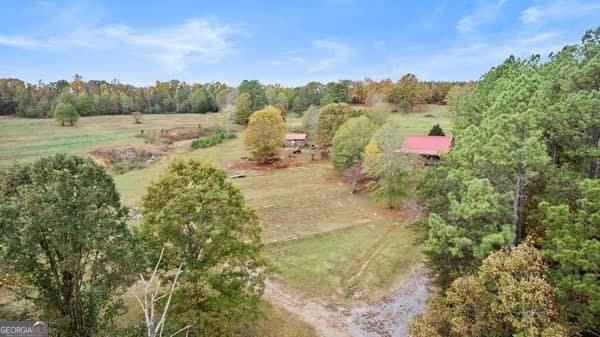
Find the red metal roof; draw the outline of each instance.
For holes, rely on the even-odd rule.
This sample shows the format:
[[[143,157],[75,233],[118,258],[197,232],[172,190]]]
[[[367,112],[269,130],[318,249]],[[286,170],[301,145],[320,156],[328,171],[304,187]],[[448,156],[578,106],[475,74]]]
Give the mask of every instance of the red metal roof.
[[[396,152],[420,154],[423,155],[437,155],[448,152],[453,138],[448,136],[430,136],[410,135],[405,137],[402,146]]]
[[[300,133],[288,133],[290,134],[286,134],[285,139],[288,141],[298,140],[302,140],[302,141],[306,140],[306,134]]]

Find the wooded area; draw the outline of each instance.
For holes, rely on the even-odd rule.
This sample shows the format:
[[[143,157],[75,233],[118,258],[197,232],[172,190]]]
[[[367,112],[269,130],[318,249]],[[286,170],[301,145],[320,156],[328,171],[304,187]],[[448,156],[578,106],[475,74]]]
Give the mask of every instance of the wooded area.
[[[600,332],[600,254],[600,81],[600,28],[585,34],[580,44],[567,46],[544,62],[537,56],[522,60],[511,57],[484,75],[471,92],[457,105],[454,113],[452,134],[455,140],[449,154],[434,168],[427,170],[418,190],[420,202],[430,216],[417,226],[422,234],[428,265],[440,290],[430,304],[429,311],[413,324],[413,334],[419,337],[446,336],[597,336]]]
[[[411,109],[427,103],[445,103],[447,99],[454,101],[462,86],[470,87],[473,83],[420,81],[412,74],[407,74],[395,83],[388,79],[377,82],[368,78],[361,81],[342,80],[325,84],[312,82],[300,87],[284,87],[280,85],[266,85],[254,80],[245,80],[236,88],[220,82],[206,83],[188,83],[175,80],[167,82],[156,81],[154,85],[146,87],[137,87],[121,83],[116,79],[110,82],[94,80],[85,81],[81,75],[76,74],[71,82],[64,80],[48,83],[40,82],[33,84],[17,79],[0,79],[0,115],[16,115],[22,117],[52,117],[55,107],[59,103],[69,103],[73,105],[80,116],[107,114],[128,114],[135,111],[146,113],[198,113],[215,112],[235,104],[243,117],[239,124],[244,123],[251,112],[261,109],[267,105],[275,106],[281,110],[302,113],[311,105],[325,105],[331,103],[345,103],[373,105],[379,102],[401,103]],[[248,103],[238,100],[245,95]],[[453,86],[457,87],[449,94]]]

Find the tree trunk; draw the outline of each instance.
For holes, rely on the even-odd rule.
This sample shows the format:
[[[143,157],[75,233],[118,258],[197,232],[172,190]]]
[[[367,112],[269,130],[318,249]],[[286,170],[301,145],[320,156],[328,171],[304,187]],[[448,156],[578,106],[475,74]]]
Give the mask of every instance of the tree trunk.
[[[522,176],[520,172],[517,176],[515,184],[514,197],[512,211],[513,217],[511,225],[514,236],[511,245],[514,246],[519,242],[520,232],[519,223],[520,225],[520,204],[522,185]]]

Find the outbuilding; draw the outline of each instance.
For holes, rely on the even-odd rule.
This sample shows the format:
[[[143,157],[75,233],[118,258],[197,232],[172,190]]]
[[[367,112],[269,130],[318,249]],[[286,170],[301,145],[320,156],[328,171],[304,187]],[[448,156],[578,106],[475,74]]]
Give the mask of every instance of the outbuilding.
[[[400,148],[395,152],[404,153],[415,154],[419,155],[425,159],[425,165],[432,165],[439,161],[441,154],[449,152],[453,139],[452,137],[446,136],[436,136],[414,135],[409,135],[405,137]]]
[[[303,147],[306,143],[307,138],[306,134],[302,133],[288,133],[290,134],[286,134],[285,138],[286,144],[289,147]]]

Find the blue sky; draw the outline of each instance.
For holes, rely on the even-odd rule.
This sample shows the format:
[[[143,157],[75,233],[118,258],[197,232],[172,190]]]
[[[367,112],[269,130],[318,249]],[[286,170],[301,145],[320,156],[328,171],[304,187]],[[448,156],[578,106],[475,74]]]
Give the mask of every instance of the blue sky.
[[[536,53],[543,55],[579,41],[584,32],[600,25],[600,1],[588,0],[528,0],[449,1],[335,0],[276,1],[185,1],[15,1],[2,1],[0,16],[0,77],[18,77],[30,82],[71,79],[76,72],[86,79],[118,79],[126,84],[147,85],[157,80],[181,79],[190,82],[224,81],[234,86],[244,79],[257,79],[265,83],[300,85],[312,80],[327,82],[341,79],[388,78],[395,80],[410,71],[425,80],[464,80],[475,79],[511,54],[524,57]]]

